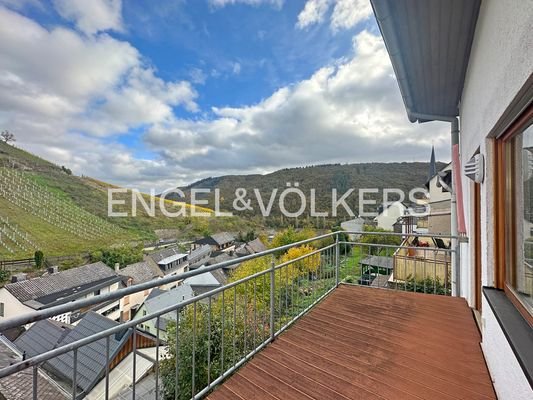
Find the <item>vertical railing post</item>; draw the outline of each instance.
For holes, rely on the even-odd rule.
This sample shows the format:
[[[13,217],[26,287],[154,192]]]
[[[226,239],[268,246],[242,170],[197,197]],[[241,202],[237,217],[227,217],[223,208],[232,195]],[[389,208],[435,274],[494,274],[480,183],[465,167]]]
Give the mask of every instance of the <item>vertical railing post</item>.
[[[338,232],[335,236],[336,245],[335,246],[335,287],[339,287],[340,264],[340,250],[339,235]]]
[[[275,261],[273,260],[271,261],[270,278],[270,339],[271,343],[274,339],[275,335],[275,278]]]
[[[454,249],[455,255],[455,274],[454,278],[455,284],[455,296],[460,297],[461,295],[461,241],[459,237],[456,241],[456,244]]]

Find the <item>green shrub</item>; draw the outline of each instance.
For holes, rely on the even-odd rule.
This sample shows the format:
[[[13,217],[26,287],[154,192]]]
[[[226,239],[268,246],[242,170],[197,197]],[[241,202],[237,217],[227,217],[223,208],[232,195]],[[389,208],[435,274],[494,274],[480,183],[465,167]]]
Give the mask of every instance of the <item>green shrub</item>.
[[[35,263],[37,269],[39,269],[43,267],[44,261],[44,255],[42,251],[41,250],[37,250],[34,255]]]
[[[0,270],[0,283],[4,283],[8,281],[11,275],[9,271],[5,270]]]

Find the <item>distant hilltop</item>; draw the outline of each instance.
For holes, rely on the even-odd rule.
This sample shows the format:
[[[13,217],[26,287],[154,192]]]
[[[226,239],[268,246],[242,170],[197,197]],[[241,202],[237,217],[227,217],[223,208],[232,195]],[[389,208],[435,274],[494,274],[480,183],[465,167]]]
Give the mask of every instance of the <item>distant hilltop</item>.
[[[280,169],[270,174],[232,175],[205,178],[180,188],[185,194],[185,198],[180,200],[191,201],[191,189],[210,189],[210,194],[197,194],[195,198],[206,199],[210,205],[215,203],[214,189],[219,189],[221,209],[232,211],[236,189],[244,188],[249,196],[257,188],[264,199],[265,204],[269,200],[273,189],[277,188],[281,191],[289,185],[296,186],[307,194],[314,188],[316,195],[316,209],[321,210],[326,210],[331,207],[331,191],[335,188],[340,195],[352,188],[356,193],[359,189],[376,188],[381,191],[385,188],[395,188],[408,193],[411,189],[424,186],[427,180],[428,172],[430,164],[422,162],[397,162],[393,163],[372,163],[332,164]],[[280,212],[277,201],[273,202],[272,217],[281,225],[291,223]],[[259,208],[254,206],[254,210],[245,211],[242,215],[255,216],[261,216]],[[298,208],[298,199],[292,198],[287,198],[288,208]],[[349,199],[351,209],[357,209],[357,195]],[[444,167],[445,163],[438,162],[435,167],[439,170]],[[170,195],[169,198],[178,199],[177,195]]]

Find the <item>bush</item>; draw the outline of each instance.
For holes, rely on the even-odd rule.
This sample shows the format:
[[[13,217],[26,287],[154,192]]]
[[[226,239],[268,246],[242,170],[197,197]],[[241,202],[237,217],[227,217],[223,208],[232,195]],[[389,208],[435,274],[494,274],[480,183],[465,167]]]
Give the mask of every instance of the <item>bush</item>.
[[[0,270],[0,283],[3,283],[8,281],[10,277],[10,272],[6,270]]]
[[[382,228],[365,225],[364,228],[364,233],[359,241],[362,243],[366,243],[374,245],[385,245],[384,247],[378,246],[364,246],[363,251],[366,254],[377,255],[381,254],[382,250],[386,249],[388,245],[401,245],[401,235],[397,235],[379,234],[382,233],[392,233]]]
[[[37,269],[39,269],[43,267],[44,261],[44,255],[42,251],[41,250],[37,250],[34,255],[35,263]]]
[[[122,247],[103,249],[93,252],[90,255],[91,262],[96,262],[100,261],[104,262],[107,266],[114,267],[115,263],[119,263],[121,267],[134,263],[135,263],[143,260],[142,246],[130,247],[126,246]]]
[[[349,283],[355,283],[357,282],[357,278],[351,275],[348,275],[344,280],[344,282]]]

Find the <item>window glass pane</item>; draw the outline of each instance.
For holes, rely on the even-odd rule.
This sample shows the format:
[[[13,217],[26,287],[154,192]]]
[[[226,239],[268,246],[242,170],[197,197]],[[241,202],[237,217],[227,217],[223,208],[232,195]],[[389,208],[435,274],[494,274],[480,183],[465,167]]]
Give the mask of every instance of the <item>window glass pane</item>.
[[[513,278],[510,282],[515,290],[529,309],[533,311],[533,126],[531,126],[518,137],[515,142],[516,149],[515,166],[517,172],[515,176],[516,182],[515,188],[518,193],[515,193],[516,203],[516,221],[517,231],[515,232],[518,249],[513,274]]]

